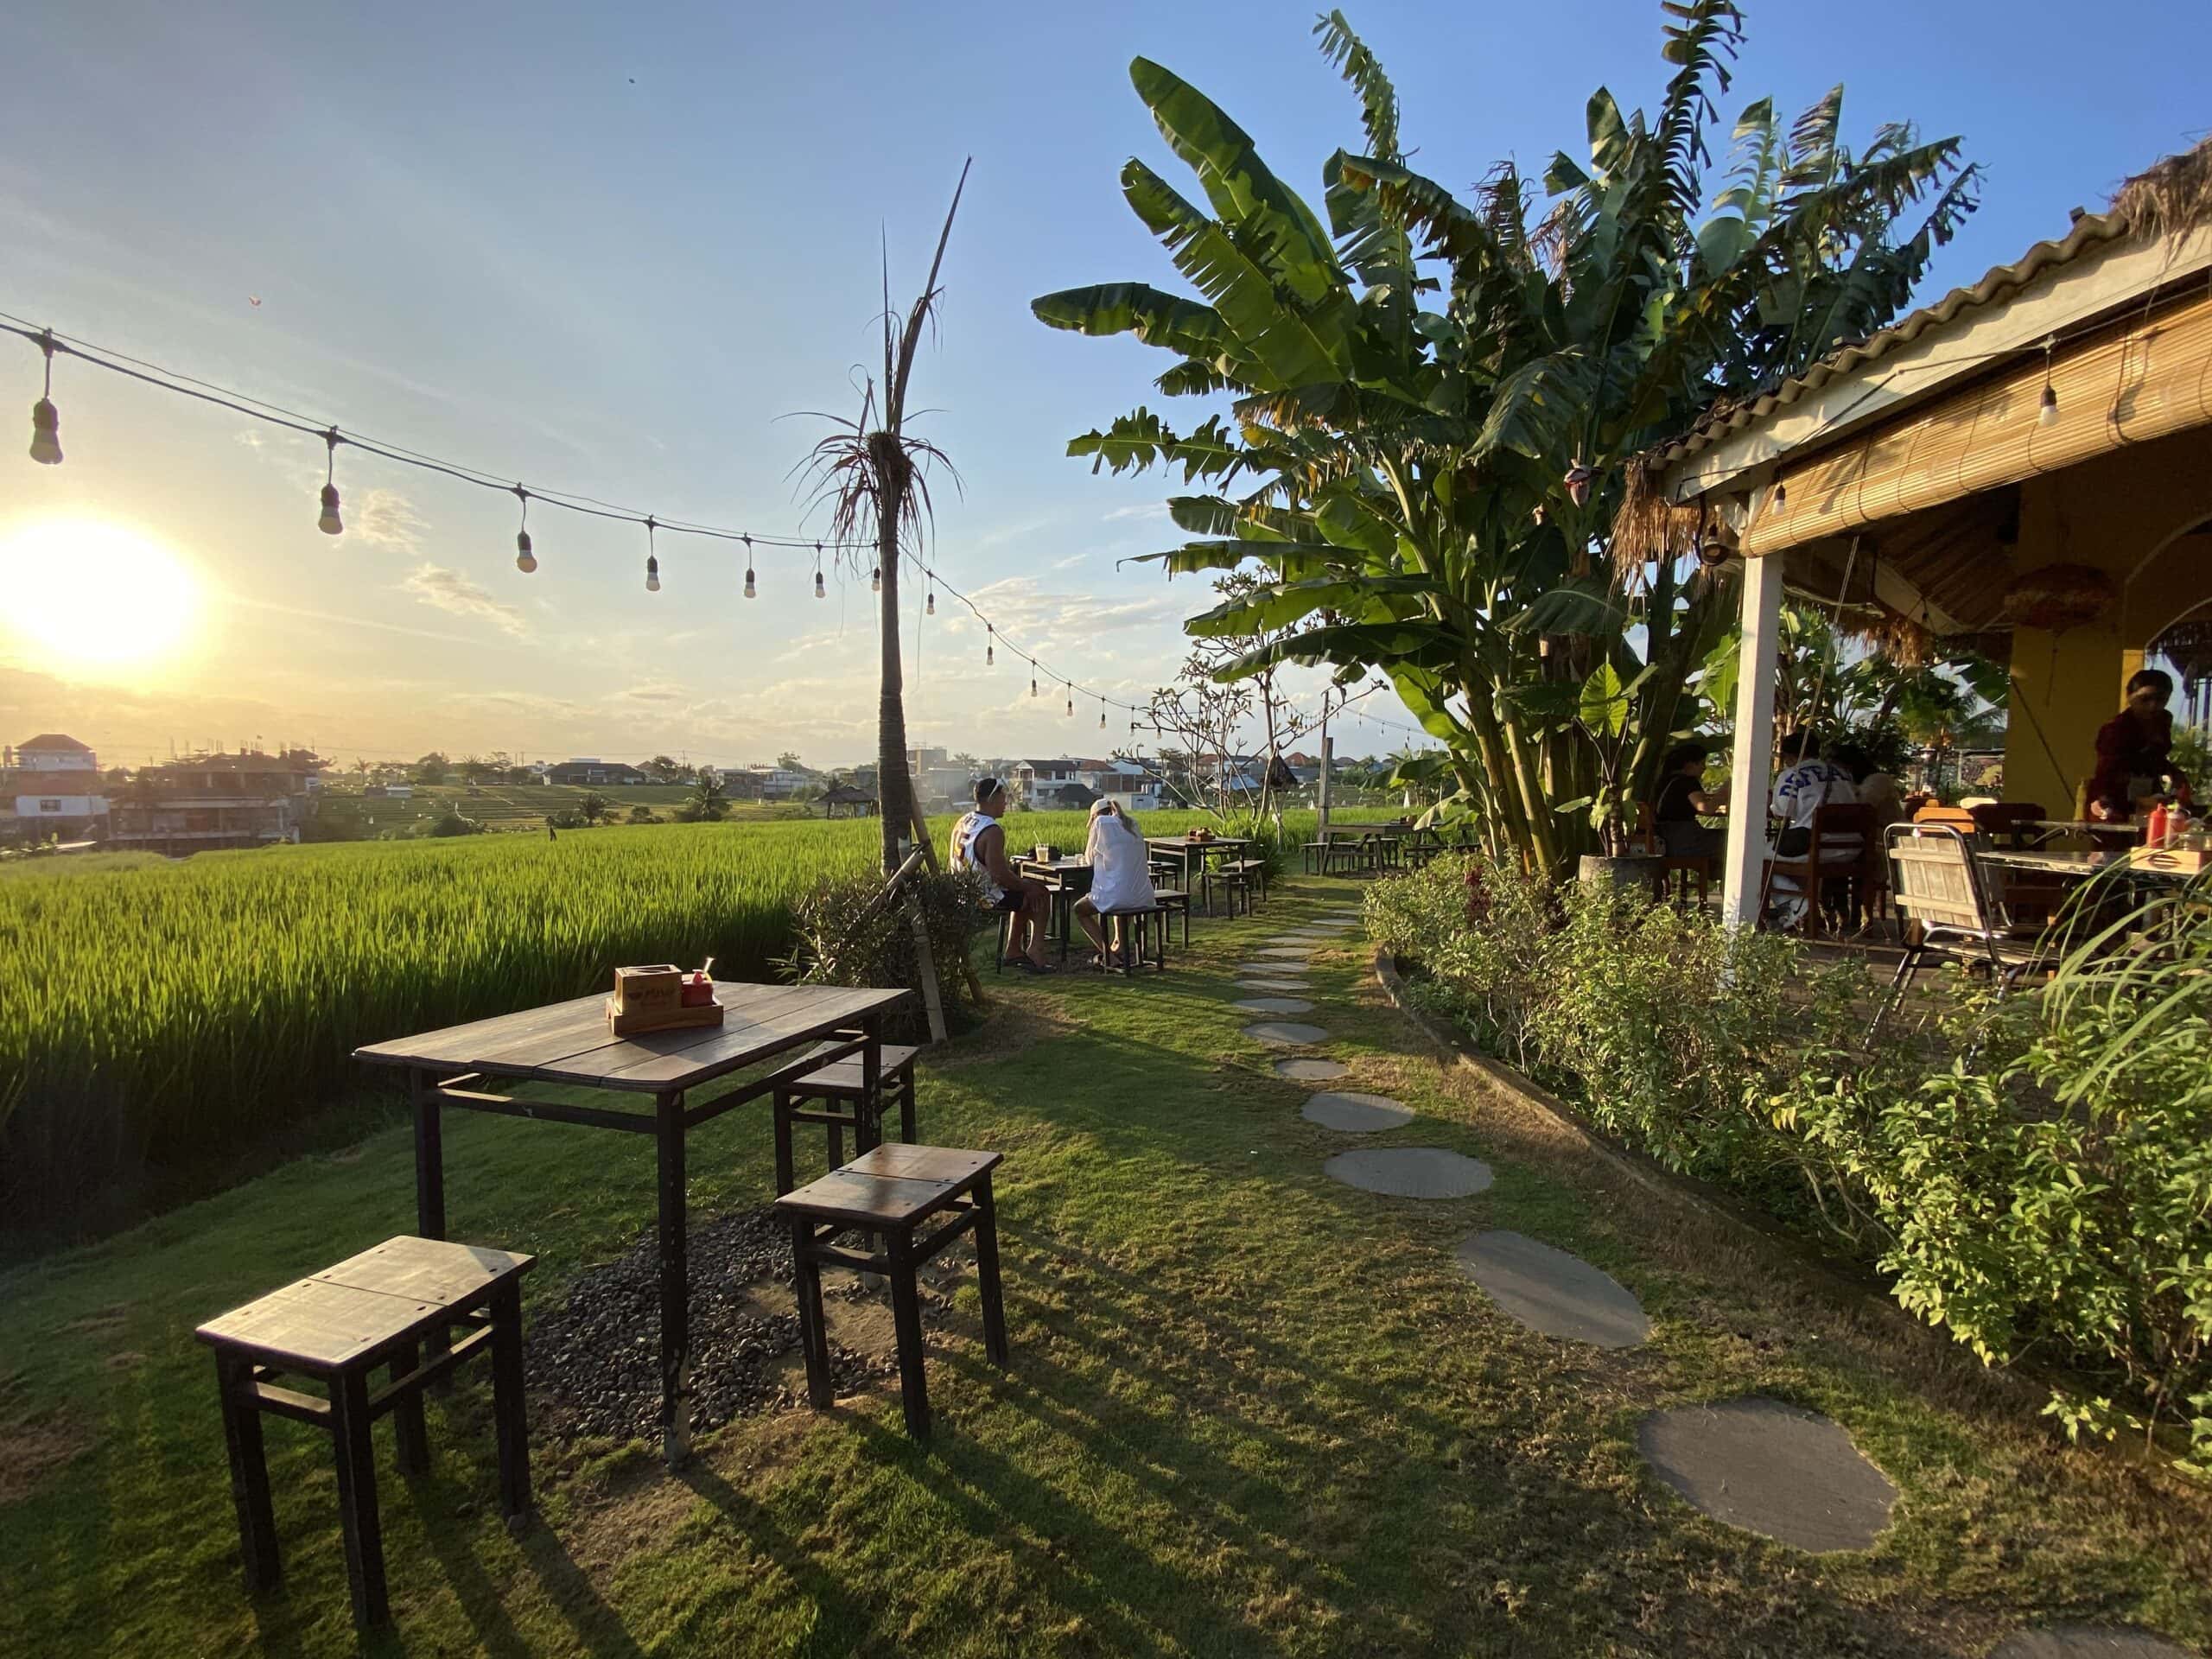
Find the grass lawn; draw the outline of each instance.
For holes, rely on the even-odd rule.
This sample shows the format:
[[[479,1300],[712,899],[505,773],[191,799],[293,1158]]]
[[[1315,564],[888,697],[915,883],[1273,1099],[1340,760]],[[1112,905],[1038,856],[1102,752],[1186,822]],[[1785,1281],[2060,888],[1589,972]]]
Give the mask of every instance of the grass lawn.
[[[739,1422],[707,1438],[681,1477],[637,1446],[534,1445],[541,1521],[512,1537],[497,1516],[484,1374],[431,1404],[432,1475],[410,1485],[377,1431],[394,1624],[369,1650],[406,1654],[1979,1655],[2022,1624],[2136,1621],[2199,1648],[2212,1639],[2212,1495],[2118,1455],[2071,1448],[1967,1359],[1608,1174],[1527,1106],[1440,1067],[1376,990],[1355,940],[1318,952],[1312,993],[1351,1088],[1396,1096],[1421,1113],[1407,1128],[1354,1138],[1302,1121],[1306,1086],[1279,1080],[1230,1007],[1230,969],[1338,883],[1288,882],[1260,921],[1205,922],[1162,980],[1003,982],[992,1020],[923,1071],[924,1139],[997,1148],[1012,1370],[982,1360],[970,1275],[931,1344],[932,1442],[907,1440],[893,1391]],[[0,1281],[8,1346],[0,1381],[0,1649],[13,1655],[353,1651],[327,1441],[278,1421],[268,1431],[287,1579],[258,1603],[244,1594],[209,1363],[188,1334],[195,1321],[412,1224],[412,1164],[405,1132],[391,1129]],[[1706,1520],[1643,1468],[1634,1437],[1645,1410],[1757,1391],[1836,1418],[1901,1490],[1891,1525],[1871,1551],[1814,1557]],[[538,1253],[531,1300],[543,1308],[573,1273],[624,1250],[653,1213],[648,1141],[463,1115],[447,1127],[449,1212],[456,1236]],[[1655,1324],[1645,1347],[1612,1353],[1540,1338],[1503,1317],[1455,1267],[1455,1243],[1481,1227],[1509,1227],[1583,1255],[1638,1294]],[[1369,1196],[1322,1174],[1334,1152],[1370,1144],[1452,1147],[1491,1162],[1497,1184],[1472,1198],[1427,1203]],[[723,1117],[691,1142],[693,1213],[760,1203],[772,1186],[765,1109]]]

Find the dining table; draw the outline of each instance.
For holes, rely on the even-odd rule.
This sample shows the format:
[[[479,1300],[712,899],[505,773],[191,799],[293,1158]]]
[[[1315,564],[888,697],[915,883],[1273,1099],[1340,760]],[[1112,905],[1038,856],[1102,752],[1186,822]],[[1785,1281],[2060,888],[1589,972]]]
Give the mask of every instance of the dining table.
[[[688,1455],[690,1428],[686,1400],[690,1363],[686,1201],[687,1138],[692,1130],[826,1065],[858,1056],[866,1103],[857,1116],[863,1126],[876,1121],[885,1016],[911,995],[907,990],[715,982],[723,1023],[615,1036],[609,1027],[607,995],[598,994],[369,1045],[353,1051],[355,1059],[403,1071],[413,1113],[418,1236],[438,1240],[448,1237],[442,1124],[446,1110],[467,1110],[653,1137],[657,1146],[659,1328],[663,1453],[672,1468]],[[687,1094],[825,1038],[832,1040],[773,1070],[687,1104]],[[512,1091],[513,1085],[558,1085],[606,1093],[626,1105],[594,1105]]]
[[[1057,930],[1061,963],[1066,963],[1074,925],[1072,909],[1075,902],[1090,891],[1092,868],[1086,857],[1070,855],[1045,860],[1032,857],[1017,857],[1014,861],[1018,873],[1034,877],[1044,886],[1052,902],[1052,920],[1047,934]]]
[[[1195,890],[1197,879],[1210,855],[1242,857],[1253,844],[1250,837],[1217,835],[1205,840],[1194,840],[1188,836],[1146,837],[1148,855],[1171,856],[1178,861],[1179,886],[1187,893]]]

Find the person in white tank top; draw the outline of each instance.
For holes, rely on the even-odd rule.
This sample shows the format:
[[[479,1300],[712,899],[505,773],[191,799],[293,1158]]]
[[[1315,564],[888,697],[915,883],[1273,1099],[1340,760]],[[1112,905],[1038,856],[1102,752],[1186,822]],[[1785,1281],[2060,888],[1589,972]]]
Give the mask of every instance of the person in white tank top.
[[[975,871],[982,885],[985,903],[994,911],[1018,916],[1014,941],[1016,963],[1027,971],[1041,974],[1055,971],[1044,951],[1051,897],[1041,883],[1021,876],[1007,858],[1005,833],[1000,821],[1008,809],[1007,793],[1000,780],[986,777],[976,785],[976,807],[957,821],[950,839],[948,861],[953,868]]]

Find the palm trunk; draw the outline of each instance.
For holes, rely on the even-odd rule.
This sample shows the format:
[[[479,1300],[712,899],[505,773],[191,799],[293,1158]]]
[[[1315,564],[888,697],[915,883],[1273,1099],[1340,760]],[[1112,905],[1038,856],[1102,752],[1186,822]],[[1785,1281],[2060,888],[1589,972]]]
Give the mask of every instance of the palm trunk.
[[[902,842],[915,817],[903,707],[903,669],[900,632],[898,537],[902,502],[887,501],[878,517],[879,557],[882,584],[880,596],[880,680],[879,719],[878,791],[882,842],[882,866],[887,876],[897,871],[903,859]]]

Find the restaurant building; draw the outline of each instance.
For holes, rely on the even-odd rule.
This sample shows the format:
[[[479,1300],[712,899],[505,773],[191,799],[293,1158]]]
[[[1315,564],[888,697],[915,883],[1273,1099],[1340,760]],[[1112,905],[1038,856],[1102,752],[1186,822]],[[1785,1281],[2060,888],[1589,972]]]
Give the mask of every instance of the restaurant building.
[[[296,750],[276,755],[257,753],[208,754],[140,770],[114,804],[110,843],[119,849],[149,850],[176,857],[200,851],[245,849],[300,841],[303,822],[312,814],[322,762],[311,753]]]

